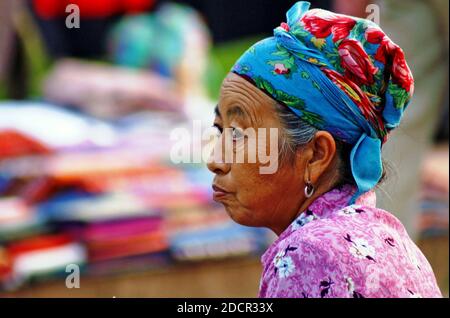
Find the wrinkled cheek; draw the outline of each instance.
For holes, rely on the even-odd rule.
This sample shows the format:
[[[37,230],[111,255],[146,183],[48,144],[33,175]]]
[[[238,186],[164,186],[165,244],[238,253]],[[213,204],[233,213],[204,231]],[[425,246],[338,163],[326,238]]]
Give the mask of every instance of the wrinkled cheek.
[[[236,197],[228,201],[224,205],[226,210],[229,216],[236,222],[242,225],[250,226],[254,226],[259,224],[259,218],[258,214],[259,212],[257,207],[252,204],[254,203],[250,198],[248,201],[246,197],[241,196],[237,198]]]
[[[235,222],[242,225],[251,225],[250,222],[251,219],[249,214],[247,210],[243,209],[244,208],[240,205],[235,203],[236,202],[231,202],[233,203],[224,204],[225,209],[230,218]]]
[[[247,205],[244,197],[242,201],[242,196],[240,196],[239,191],[233,196],[233,197],[229,199],[227,203],[227,207],[229,208],[230,212],[237,214],[243,214],[245,210],[247,210],[245,206]]]
[[[248,225],[259,225],[261,221],[261,217],[262,207],[267,199],[265,195],[264,187],[267,185],[264,175],[260,175],[259,169],[260,167],[260,163],[246,163],[244,164],[232,164],[230,171],[230,177],[234,186],[235,194],[226,201],[227,212],[232,216],[234,220],[241,224]]]

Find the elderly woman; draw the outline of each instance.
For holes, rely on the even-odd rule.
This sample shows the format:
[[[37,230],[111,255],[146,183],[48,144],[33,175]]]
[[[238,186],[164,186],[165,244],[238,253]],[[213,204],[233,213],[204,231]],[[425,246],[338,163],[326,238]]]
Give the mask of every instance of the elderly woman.
[[[409,237],[401,223],[391,213],[376,208],[374,189],[384,177],[381,152],[390,132],[397,127],[413,93],[413,79],[401,49],[387,37],[379,27],[370,21],[317,9],[309,10],[309,2],[298,2],[287,12],[287,22],[274,29],[274,36],[256,43],[239,59],[223,82],[214,125],[221,132],[207,167],[215,174],[213,187],[215,200],[223,204],[232,219],[243,225],[269,228],[279,236],[262,257],[263,268],[259,296],[265,297],[441,297],[432,269],[422,253]],[[260,169],[262,161],[238,163],[225,160],[227,152],[236,154],[242,151],[247,159],[249,136],[243,132],[249,128],[277,128],[280,132],[279,167],[273,174],[262,174]],[[270,148],[266,146],[256,150],[259,155]]]

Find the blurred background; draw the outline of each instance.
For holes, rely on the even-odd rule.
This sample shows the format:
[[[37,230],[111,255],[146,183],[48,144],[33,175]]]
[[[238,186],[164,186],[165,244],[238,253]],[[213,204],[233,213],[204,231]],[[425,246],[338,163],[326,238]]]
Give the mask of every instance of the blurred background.
[[[256,297],[261,273],[259,258],[275,237],[267,230],[242,227],[231,222],[222,208],[211,201],[211,175],[203,164],[174,164],[170,159],[171,146],[170,132],[177,127],[191,129],[193,120],[202,120],[202,126],[210,127],[222,79],[242,52],[259,39],[269,36],[274,28],[285,20],[285,13],[296,0],[191,0],[181,1],[133,0],[0,0],[0,297]],[[380,7],[380,25],[405,51],[416,80],[416,97],[385,155],[391,167],[386,185],[379,190],[379,203],[399,217],[430,261],[444,295],[448,296],[449,149],[448,142],[448,0],[375,1],[357,0],[311,1],[313,6],[366,18],[366,6],[372,2]],[[66,266],[70,264],[77,264],[81,274],[79,288],[67,288],[67,276],[75,273]],[[76,22],[75,12],[65,10],[70,3],[79,7],[79,28],[66,27]]]

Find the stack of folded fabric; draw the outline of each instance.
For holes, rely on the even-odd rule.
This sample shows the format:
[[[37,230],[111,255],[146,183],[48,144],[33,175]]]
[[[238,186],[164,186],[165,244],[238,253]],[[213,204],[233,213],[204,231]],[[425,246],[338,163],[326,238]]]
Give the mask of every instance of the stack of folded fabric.
[[[0,199],[0,242],[9,242],[45,232],[46,228],[45,220],[35,212],[36,211],[19,197],[5,197]]]
[[[159,252],[166,250],[168,246],[167,241],[167,236],[162,226],[162,219],[158,218],[138,218],[136,219],[129,219],[122,221],[117,221],[103,222],[96,224],[92,224],[86,227],[82,237],[88,248],[90,260],[94,262],[123,257]]]
[[[182,99],[173,93],[168,95],[167,92],[177,92],[173,82],[156,75],[147,71],[117,67],[79,60],[63,59],[56,63],[53,69],[48,77],[44,86],[44,96],[46,100],[56,103],[76,107],[87,113],[104,118],[117,118],[132,112],[149,109],[170,110],[175,112],[181,111]]]
[[[259,255],[267,245],[268,239],[267,232],[261,229],[247,229],[237,225],[231,221],[225,222],[218,222],[209,226],[199,226],[188,227],[171,234],[171,251],[172,255],[176,260],[183,261],[193,261],[228,258],[230,257],[248,255]]]
[[[7,249],[12,265],[12,271],[14,274],[14,280],[19,281],[23,281],[35,278],[40,278],[66,272],[67,265],[72,264],[82,266],[86,261],[86,254],[84,246],[76,241],[68,235],[64,234],[53,234],[51,235],[40,235],[17,241],[10,244]]]
[[[87,248],[90,262],[89,273],[105,273],[129,271],[134,271],[140,267],[155,267],[168,263],[168,241],[167,232],[164,230],[162,218],[156,218],[148,217],[146,218],[137,218],[115,221],[102,222],[91,224],[84,228],[80,235],[80,240],[84,242]]]
[[[167,127],[177,127],[183,117],[173,112],[149,112],[132,115],[115,122],[107,122],[45,104],[19,104],[0,106],[0,133],[7,131],[9,136],[23,140],[22,147],[13,149],[10,141],[0,139],[5,147],[0,154],[0,252],[0,285],[9,286],[29,280],[60,275],[70,263],[80,265],[83,275],[106,275],[165,266],[182,261],[195,261],[258,254],[267,243],[266,231],[242,227],[232,223],[222,208],[211,202],[211,174],[201,165],[174,165],[168,158],[172,142]],[[35,122],[26,114],[30,113],[40,120]],[[9,133],[14,126],[14,134]]]

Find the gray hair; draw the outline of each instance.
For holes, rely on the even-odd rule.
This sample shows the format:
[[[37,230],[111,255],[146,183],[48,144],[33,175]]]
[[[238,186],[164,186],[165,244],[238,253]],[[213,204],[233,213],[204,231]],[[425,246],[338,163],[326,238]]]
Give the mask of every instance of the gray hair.
[[[276,103],[275,107],[283,127],[281,135],[280,150],[280,163],[287,162],[292,163],[295,154],[298,148],[310,142],[319,130],[300,118],[286,106]],[[338,167],[340,178],[339,184],[355,184],[350,164],[350,154],[352,149],[351,145],[335,138],[336,148],[337,155],[339,159],[339,167]],[[389,167],[383,159],[383,174],[378,184],[379,185],[386,180],[386,166],[389,170]]]
[[[281,137],[280,150],[280,158],[286,159],[291,158],[298,148],[310,142],[318,131],[319,130],[308,123],[302,120],[286,106],[277,103],[275,107],[278,115],[283,126]]]
[[[310,142],[319,130],[310,124],[300,118],[286,106],[276,103],[276,110],[283,127],[281,136],[280,151],[280,161],[293,163],[294,156],[298,148]],[[340,184],[349,183],[354,185],[354,180],[352,175],[349,158],[350,158],[351,146],[348,144],[335,139],[337,154],[339,158],[339,166]]]

